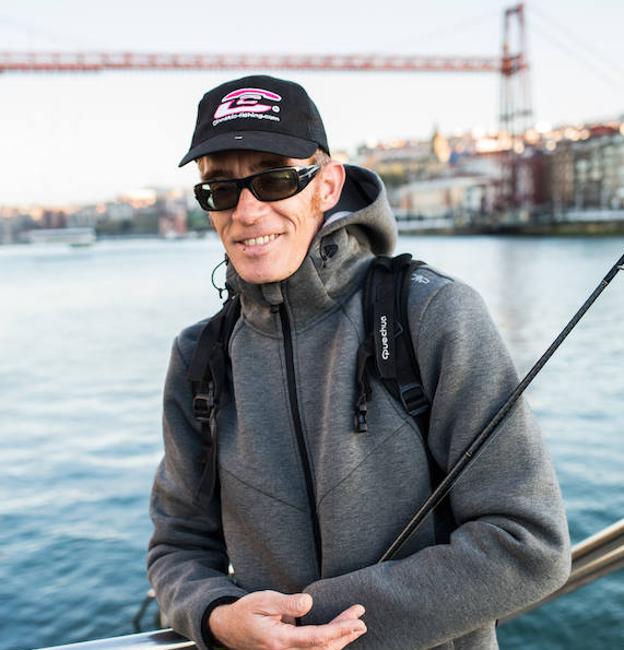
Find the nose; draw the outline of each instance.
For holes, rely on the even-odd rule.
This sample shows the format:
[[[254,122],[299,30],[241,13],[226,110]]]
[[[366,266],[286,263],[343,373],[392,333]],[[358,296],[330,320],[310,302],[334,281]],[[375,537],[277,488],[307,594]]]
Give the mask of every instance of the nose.
[[[238,203],[234,209],[232,216],[233,220],[237,220],[245,225],[250,225],[256,223],[266,212],[269,205],[256,199],[248,188],[243,188],[239,197]]]

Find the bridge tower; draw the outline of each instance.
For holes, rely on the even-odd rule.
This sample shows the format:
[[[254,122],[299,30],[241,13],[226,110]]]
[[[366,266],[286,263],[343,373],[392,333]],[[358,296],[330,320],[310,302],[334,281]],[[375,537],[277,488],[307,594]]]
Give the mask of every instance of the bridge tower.
[[[525,135],[533,122],[533,115],[530,91],[528,54],[527,50],[525,8],[524,3],[520,3],[505,10],[503,18],[503,38],[502,42],[500,112],[499,121],[501,139],[506,146],[502,154],[500,198],[501,209],[511,210],[516,219],[528,214],[532,201],[532,183],[528,168],[522,164],[522,156],[525,146]]]

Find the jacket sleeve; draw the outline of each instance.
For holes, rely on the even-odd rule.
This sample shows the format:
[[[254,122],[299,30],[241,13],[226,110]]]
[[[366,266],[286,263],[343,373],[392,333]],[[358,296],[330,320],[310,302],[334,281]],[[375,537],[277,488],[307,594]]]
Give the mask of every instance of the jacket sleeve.
[[[179,340],[175,340],[165,385],[164,400],[163,430],[165,454],[156,473],[151,498],[150,513],[154,526],[154,532],[149,544],[147,563],[149,579],[155,591],[159,604],[169,623],[176,631],[191,639],[203,650],[211,641],[203,626],[208,613],[218,604],[234,601],[245,594],[227,575],[228,561],[222,532],[220,506],[218,495],[208,500],[202,486],[207,459],[206,447],[201,434],[201,430],[192,413],[192,396],[186,376],[187,369],[180,352]]]
[[[566,581],[570,566],[569,540],[565,514],[554,470],[535,421],[524,400],[519,401],[501,424],[496,439],[485,449],[451,493],[451,505],[458,527],[453,531],[449,544],[431,545],[403,559],[370,566],[345,575],[313,582],[306,590],[314,598],[314,607],[303,623],[325,622],[355,602],[365,605],[368,633],[353,644],[359,648],[430,648],[466,634],[547,595]],[[412,334],[426,393],[432,405],[429,440],[431,450],[440,466],[448,470],[517,385],[517,376],[508,353],[478,293],[461,283],[448,282],[433,295],[417,323],[412,319]]]

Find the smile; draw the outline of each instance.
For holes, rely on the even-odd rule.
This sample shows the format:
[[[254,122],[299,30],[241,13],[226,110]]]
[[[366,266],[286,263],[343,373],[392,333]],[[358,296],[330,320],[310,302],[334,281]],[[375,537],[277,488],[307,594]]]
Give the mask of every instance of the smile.
[[[241,240],[240,243],[246,246],[261,246],[265,245],[274,240],[280,235],[278,234],[271,234],[258,237]]]

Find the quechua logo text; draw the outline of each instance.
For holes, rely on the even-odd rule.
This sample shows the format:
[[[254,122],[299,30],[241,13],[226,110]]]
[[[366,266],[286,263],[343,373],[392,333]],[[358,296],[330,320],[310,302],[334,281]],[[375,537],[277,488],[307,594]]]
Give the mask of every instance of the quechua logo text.
[[[381,344],[381,355],[384,360],[388,360],[390,355],[389,348],[388,334],[387,323],[387,315],[381,315],[380,319],[380,323],[379,332]]]
[[[275,114],[280,112],[280,106],[276,103],[281,101],[282,97],[276,93],[261,88],[243,88],[231,92],[224,96],[214,114],[213,126],[227,120],[243,118],[262,119],[268,119],[274,121],[280,121],[279,117]]]

